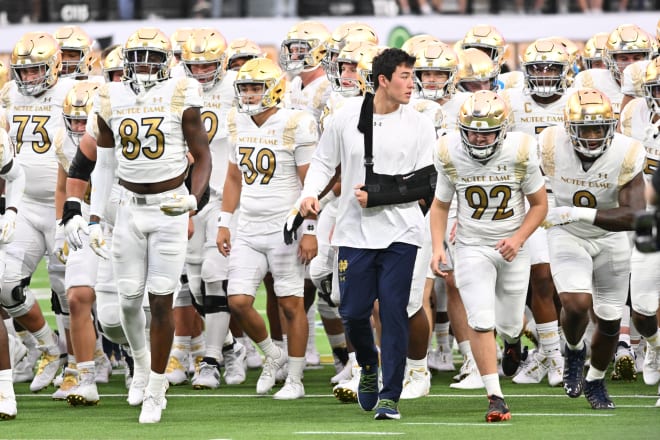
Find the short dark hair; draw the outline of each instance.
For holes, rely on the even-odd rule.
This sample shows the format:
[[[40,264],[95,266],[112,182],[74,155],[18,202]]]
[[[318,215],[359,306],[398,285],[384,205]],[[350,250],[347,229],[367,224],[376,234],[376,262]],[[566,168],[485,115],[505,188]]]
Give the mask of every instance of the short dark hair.
[[[379,75],[383,75],[390,81],[394,72],[398,66],[403,64],[407,67],[413,67],[416,60],[417,59],[406,52],[397,48],[388,48],[375,57],[374,56],[372,67],[372,73],[374,92],[379,87]]]

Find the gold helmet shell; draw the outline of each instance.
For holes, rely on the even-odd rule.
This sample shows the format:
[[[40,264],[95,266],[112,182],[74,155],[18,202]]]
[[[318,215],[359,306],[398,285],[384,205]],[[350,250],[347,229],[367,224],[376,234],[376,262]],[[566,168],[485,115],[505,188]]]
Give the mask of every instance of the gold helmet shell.
[[[596,158],[603,154],[611,143],[617,123],[617,119],[609,99],[606,95],[597,89],[587,88],[581,88],[570,95],[564,109],[564,123],[574,148],[581,155],[590,158]]]
[[[586,69],[592,69],[595,61],[600,61],[606,64],[605,57],[605,49],[609,34],[605,32],[601,32],[593,35],[585,44],[582,57],[583,63]]]
[[[638,26],[633,24],[625,24],[619,26],[609,34],[606,44],[605,51],[605,56],[611,71],[615,79],[620,80],[623,71],[631,62],[619,63],[615,59],[617,54],[628,53],[634,53],[643,54],[644,59],[651,59],[656,45],[654,39],[645,31]]]
[[[122,47],[118,45],[108,53],[102,61],[102,71],[105,81],[109,82],[113,81],[112,77],[114,72],[121,72],[123,76],[124,67],[123,62],[122,51],[123,51]]]
[[[264,57],[264,53],[260,46],[246,38],[239,38],[229,42],[228,46],[225,52],[226,56],[225,60],[225,70],[239,70],[240,66],[235,64],[240,60],[246,61],[250,59]]]
[[[55,84],[57,81],[61,64],[61,53],[56,39],[51,35],[45,32],[28,32],[21,37],[12,50],[10,66],[12,77],[16,82],[19,92],[24,95],[35,96],[40,94]],[[21,76],[21,70],[30,68],[39,68],[40,73],[38,78],[23,80]]]
[[[379,40],[375,30],[367,24],[355,21],[349,21],[338,26],[331,34],[326,43],[327,52],[324,62],[328,65],[349,42],[368,42],[374,44],[378,44]]]
[[[88,117],[92,111],[94,97],[98,91],[100,85],[98,83],[89,81],[77,81],[66,95],[63,104],[63,115],[67,132],[69,136],[76,146],[79,142],[84,132],[84,128],[81,130],[75,128],[72,121],[77,120],[86,122]]]
[[[525,89],[529,94],[541,97],[548,97],[564,93],[567,87],[567,78],[570,62],[569,55],[563,45],[552,39],[547,38],[537,40],[529,45],[521,58],[521,65],[525,80]]]
[[[181,59],[187,76],[194,78],[199,81],[205,91],[212,89],[222,78],[224,74],[225,58],[225,52],[227,48],[227,43],[224,36],[218,30],[210,28],[193,29],[187,40],[182,46]],[[215,70],[203,73],[193,73],[192,68],[193,65],[206,65],[208,64],[215,64]]]
[[[463,146],[471,157],[478,161],[485,161],[491,158],[499,149],[505,137],[510,123],[511,111],[506,101],[495,92],[488,90],[481,90],[471,94],[459,108],[458,121]],[[469,141],[469,132],[477,132],[485,134],[496,134],[494,141],[490,144],[480,145]]]
[[[360,86],[361,93],[374,93],[374,79],[372,74],[373,62],[374,58],[387,48],[384,46],[370,46],[365,48],[359,61],[357,67],[358,79]]]
[[[416,54],[416,60],[413,69],[415,76],[415,82],[418,93],[423,98],[433,100],[438,100],[453,94],[455,90],[455,79],[459,63],[459,57],[450,45],[441,42],[431,41],[417,47]],[[422,73],[426,71],[440,72],[447,74],[447,79],[440,85],[437,81],[428,82],[422,81]]]
[[[411,37],[402,44],[401,49],[406,52],[412,56],[416,56],[416,52],[420,46],[422,47],[431,42],[436,42],[441,43],[441,41],[436,37],[429,34],[420,34]]]
[[[170,36],[170,42],[173,54],[177,59],[181,55],[184,43],[187,41],[190,36],[194,31],[194,29],[189,27],[183,27],[175,30]]]
[[[151,27],[147,27],[139,29],[130,35],[125,44],[122,54],[124,62],[124,77],[132,84],[134,88],[142,90],[151,87],[157,83],[168,78],[170,69],[172,56],[171,43],[168,37],[161,30]]]
[[[71,77],[75,78],[89,75],[96,60],[92,51],[93,40],[83,29],[78,26],[70,25],[59,27],[54,33],[54,37],[58,42],[64,58],[64,53],[67,52],[77,53],[78,60],[63,60],[59,76],[62,77]]]
[[[660,57],[657,57],[652,60],[648,64],[645,71],[643,83],[644,97],[647,103],[649,109],[657,115],[660,115],[660,96],[655,95],[660,93]]]
[[[473,26],[465,35],[461,43],[462,49],[475,48],[479,49],[485,52],[496,64],[500,65],[504,63],[504,58],[507,46],[501,33],[498,29],[491,25],[482,25]]]
[[[235,94],[238,102],[238,111],[244,113],[251,115],[259,114],[266,110],[279,104],[283,99],[286,89],[286,78],[281,68],[273,61],[267,58],[254,58],[246,62],[239,70],[234,83]],[[248,84],[261,84],[263,88],[259,101],[254,103],[250,102],[250,95],[244,93],[242,85]]]
[[[326,43],[330,36],[330,32],[325,25],[317,21],[303,21],[293,26],[288,32],[281,45],[280,54],[280,64],[283,70],[292,74],[296,75],[304,71],[310,71],[320,67],[326,55],[327,50]]]
[[[347,43],[337,56],[335,60],[330,63],[327,74],[332,86],[333,90],[346,97],[358,96],[362,91],[360,77],[357,68],[360,61],[366,53],[373,50],[377,46],[371,42],[359,41],[353,41]],[[343,77],[342,68],[346,64],[354,65],[356,69],[356,78],[351,78]]]
[[[9,80],[10,79],[9,70],[8,66],[4,62],[0,61],[0,88],[1,90],[4,86]]]
[[[459,52],[459,66],[456,75],[456,86],[458,90],[465,92],[471,92],[475,89],[468,83],[479,83],[483,86],[487,86],[487,90],[497,91],[498,85],[499,65],[484,52],[476,48],[469,48]]]

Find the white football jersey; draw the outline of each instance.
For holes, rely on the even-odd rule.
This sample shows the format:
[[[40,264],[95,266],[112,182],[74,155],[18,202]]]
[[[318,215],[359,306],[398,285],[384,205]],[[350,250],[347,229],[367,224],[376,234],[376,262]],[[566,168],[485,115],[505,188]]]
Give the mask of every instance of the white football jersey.
[[[438,180],[435,197],[444,202],[450,202],[455,192],[457,197],[457,221],[456,242],[465,245],[493,246],[500,240],[511,236],[521,225],[525,216],[525,195],[532,194],[540,190],[545,185],[538,162],[536,141],[533,136],[519,132],[509,132],[495,154],[486,162],[480,162],[471,157],[462,143],[460,132],[452,132],[440,138],[435,155],[435,165],[438,172]]]
[[[644,97],[643,86],[643,82],[647,67],[650,61],[648,60],[642,60],[629,64],[624,70],[622,76],[621,92],[625,95],[637,97]]]
[[[436,102],[431,100],[420,98],[412,98],[409,103],[415,110],[429,118],[432,122],[437,131],[443,129],[444,129],[445,114],[442,106]]]
[[[67,174],[71,163],[77,151],[77,146],[73,142],[66,132],[65,128],[61,128],[55,136],[54,139],[54,147],[57,160]]]
[[[545,128],[552,125],[563,125],[563,113],[565,105],[571,92],[570,89],[555,102],[545,105],[540,104],[534,100],[532,96],[524,92],[523,89],[508,89],[499,93],[509,105],[512,111],[512,131],[520,131],[537,137],[540,132]]]
[[[625,135],[634,138],[642,143],[646,151],[646,160],[644,168],[644,173],[645,181],[650,184],[653,173],[657,170],[660,163],[660,121],[652,122],[652,117],[655,115],[650,110],[644,98],[636,98],[628,103],[621,113],[619,129]]]
[[[323,131],[325,126],[326,128],[337,111],[343,107],[346,103],[357,99],[361,100],[363,96],[350,97],[346,97],[342,95],[338,92],[333,91],[330,95],[328,99],[324,108],[323,113],[320,119],[319,124],[320,130]]]
[[[286,216],[299,196],[302,185],[298,173],[298,167],[309,163],[318,140],[317,122],[309,112],[281,108],[260,126],[256,125],[251,117],[234,109],[229,113],[228,122],[230,151],[229,158],[230,166],[238,166],[243,176],[240,203],[240,214],[238,227],[241,232],[248,235],[258,235],[276,232],[282,229]]]
[[[226,175],[229,151],[227,125],[227,117],[235,102],[234,82],[237,72],[229,70],[217,84],[210,90],[203,93],[204,105],[201,110],[201,118],[208,135],[212,164],[212,169],[209,183],[212,200],[221,200]]]
[[[172,179],[184,173],[188,167],[187,148],[182,129],[182,116],[185,110],[191,107],[203,107],[201,87],[197,81],[186,77],[165,79],[137,96],[127,83],[113,82],[104,84],[99,90],[94,102],[94,110],[106,123],[114,135],[118,178],[132,183],[151,183]]]
[[[458,117],[459,111],[464,102],[471,96],[471,93],[467,92],[456,91],[447,101],[441,104],[445,115],[443,127],[445,131],[449,132],[458,131]]]
[[[57,134],[64,129],[64,120],[62,115],[63,103],[66,95],[73,85],[75,80],[68,78],[60,78],[58,82],[38,97],[21,95],[18,90],[14,81],[8,82],[0,93],[0,99],[6,112],[6,118],[9,125],[9,136],[13,141],[28,183],[25,188],[25,196],[45,202],[54,202],[54,195],[57,177],[57,161],[53,145]]]
[[[643,170],[645,156],[644,148],[640,142],[618,133],[615,134],[611,144],[586,172],[564,127],[554,126],[542,131],[539,140],[541,152],[541,164],[545,175],[550,181],[557,206],[577,206],[601,209],[609,209],[619,207],[619,190]],[[612,233],[597,226],[583,222],[575,222],[560,226],[578,237],[592,238]]]
[[[618,116],[623,96],[620,85],[614,79],[609,69],[588,69],[578,73],[572,85],[572,89],[587,88],[593,88],[602,92],[610,99],[614,113]]]
[[[4,168],[7,165],[14,159],[15,151],[13,143],[7,132],[2,128],[0,128],[0,169]]]
[[[524,73],[521,71],[512,71],[499,74],[498,79],[500,91],[510,89],[523,89],[525,86],[525,82]]]
[[[303,87],[302,81],[299,76],[294,77],[287,85],[287,92],[284,99],[284,107],[292,109],[303,110],[311,113],[316,121],[320,120],[327,102],[332,91],[331,85],[325,74],[319,77]]]

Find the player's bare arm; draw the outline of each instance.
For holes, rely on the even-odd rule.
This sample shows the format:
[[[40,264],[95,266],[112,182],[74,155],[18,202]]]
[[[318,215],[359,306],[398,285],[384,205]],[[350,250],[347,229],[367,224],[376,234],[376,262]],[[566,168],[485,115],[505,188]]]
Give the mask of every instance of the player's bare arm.
[[[190,191],[196,197],[198,204],[206,188],[210,179],[211,169],[211,159],[207,133],[201,120],[199,107],[190,107],[183,112],[182,125],[183,134],[188,146],[189,150],[193,157],[195,165],[192,170],[191,188]]]
[[[447,258],[445,254],[444,239],[446,233],[449,211],[451,202],[443,202],[434,197],[429,213],[430,217],[430,228],[432,240],[432,248],[433,252],[431,262],[431,268],[434,274],[442,277],[446,277],[448,273],[440,269],[440,264],[447,264]]]
[[[240,199],[242,187],[242,175],[240,170],[236,164],[230,162],[228,167],[225,181],[223,189],[223,197],[220,217],[218,220],[218,231],[216,240],[216,244],[220,253],[224,256],[229,256],[231,249],[231,239],[229,227],[231,222],[231,218],[237,207]]]
[[[522,246],[532,233],[536,230],[546,217],[548,209],[547,195],[545,187],[543,187],[535,193],[526,196],[530,206],[520,227],[513,236],[502,240],[495,246],[506,261],[513,261],[517,255]]]
[[[633,229],[634,216],[636,211],[642,210],[646,207],[645,192],[645,185],[641,172],[634,177],[634,178],[621,188],[618,195],[619,207],[615,208],[601,210],[597,210],[594,225],[598,226],[609,231],[627,231]]]

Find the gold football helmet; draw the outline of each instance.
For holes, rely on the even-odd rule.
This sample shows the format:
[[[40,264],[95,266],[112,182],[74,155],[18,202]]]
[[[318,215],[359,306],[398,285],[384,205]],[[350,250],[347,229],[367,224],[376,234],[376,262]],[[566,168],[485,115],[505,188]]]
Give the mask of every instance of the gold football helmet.
[[[462,41],[462,49],[475,48],[479,49],[486,53],[498,66],[504,63],[504,56],[507,49],[504,38],[496,27],[489,25],[476,25],[467,32]]]
[[[65,97],[63,105],[63,115],[67,132],[70,138],[76,146],[79,146],[80,140],[85,131],[85,124],[89,115],[92,111],[93,99],[99,88],[99,84],[95,82],[85,81],[77,81]],[[79,123],[74,122],[79,120]]]
[[[285,72],[296,75],[304,71],[310,71],[320,67],[327,53],[326,42],[330,37],[330,33],[326,26],[320,22],[316,21],[304,21],[295,25],[290,29],[281,45],[280,56],[280,64]]]
[[[195,29],[192,28],[185,27],[176,29],[170,36],[170,41],[174,58],[173,63],[180,59],[184,43],[186,42]]]
[[[89,75],[96,60],[92,50],[93,40],[83,29],[78,26],[67,25],[57,29],[54,34],[55,39],[58,41],[62,55],[62,65],[59,77],[71,77],[75,78]]]
[[[225,56],[227,45],[225,38],[218,30],[209,28],[195,29],[190,34],[187,41],[183,44],[181,57],[187,76],[194,78],[199,81],[205,91],[211,90],[222,78],[224,74]],[[192,66],[199,66],[204,71],[199,73],[194,72],[197,68]],[[205,71],[204,66],[213,65],[214,68],[207,67]]]
[[[0,62],[0,89],[2,89],[6,83],[7,82],[9,81],[9,69],[5,63],[1,61]]]
[[[610,70],[617,82],[620,82],[622,73],[626,66],[635,61],[646,59],[650,59],[655,49],[653,38],[645,31],[636,25],[630,24],[625,24],[618,27],[610,33],[606,43],[605,52],[605,57],[608,63]],[[617,59],[617,56],[622,54],[629,54],[630,58],[625,60]]]
[[[506,135],[510,122],[511,111],[505,100],[494,92],[487,90],[481,90],[472,94],[462,105],[459,111],[458,120],[463,145],[469,155],[477,161],[485,161],[491,158],[499,149]],[[475,132],[484,136],[495,134],[494,140],[488,144],[489,139],[470,141],[470,134]]]
[[[599,66],[602,65],[602,67],[596,67],[599,68],[607,68],[607,63],[605,59],[605,48],[609,33],[601,32],[592,36],[585,44],[582,57],[583,63],[586,69],[597,68],[593,65]]]
[[[401,49],[412,56],[416,56],[416,52],[419,47],[423,47],[431,42],[435,42],[442,43],[439,39],[429,34],[419,34],[411,37],[402,44]]]
[[[124,61],[124,77],[131,82],[133,88],[137,91],[149,88],[159,82],[168,78],[169,76],[172,54],[170,39],[163,32],[156,28],[141,28],[129,36],[126,42],[122,53]]]
[[[589,88],[582,88],[570,95],[564,109],[564,121],[568,134],[575,149],[582,156],[595,159],[604,153],[611,143],[617,123],[617,119],[613,111],[611,103],[608,97],[598,90]]]
[[[362,94],[367,93],[374,93],[374,80],[372,75],[373,59],[387,48],[384,46],[374,46],[365,47],[357,66],[358,80]]]
[[[323,63],[329,64],[338,56],[340,51],[350,42],[369,42],[373,44],[378,44],[378,37],[374,29],[367,24],[355,21],[351,21],[342,24],[333,31],[326,42],[327,53]]]
[[[498,77],[501,67],[484,52],[476,48],[468,48],[458,53],[459,59],[459,65],[456,77],[456,88],[461,91],[466,92],[473,92],[479,90],[489,90],[494,91],[498,89]]]
[[[16,82],[19,92],[24,95],[35,96],[40,94],[55,84],[57,81],[61,64],[61,53],[56,39],[51,35],[45,32],[28,32],[22,36],[13,48],[10,65],[12,77]]]
[[[274,62],[267,58],[256,58],[247,61],[239,70],[234,85],[235,93],[238,103],[238,111],[252,115],[258,114],[280,103],[284,96],[286,89],[286,78],[281,68]],[[251,91],[246,89],[246,85],[262,85],[262,90],[258,93],[251,93]]]
[[[332,86],[333,90],[339,92],[342,96],[347,97],[357,96],[362,92],[359,74],[357,67],[360,61],[366,53],[376,47],[373,43],[356,41],[347,43],[339,53],[335,60],[331,62],[327,74]],[[342,72],[343,65],[354,65],[356,70],[354,79],[349,75]]]
[[[660,115],[660,57],[655,57],[647,66],[645,72],[643,83],[644,96],[649,109],[657,115]]]
[[[104,78],[106,82],[113,82],[113,74],[116,72],[121,72],[123,76],[124,68],[122,54],[122,46],[117,46],[108,53],[102,62],[102,71]]]
[[[418,93],[423,98],[433,100],[438,100],[453,94],[455,90],[455,76],[458,69],[459,61],[458,56],[450,46],[444,43],[432,41],[418,47],[415,64],[413,69],[415,76],[415,82]],[[424,81],[422,78],[422,72],[437,72],[447,76],[443,83],[435,79],[430,81]]]
[[[539,39],[529,45],[525,51],[521,59],[521,65],[525,80],[525,89],[527,93],[540,97],[548,97],[564,93],[567,87],[567,76],[569,69],[569,55],[562,45],[551,39]]]
[[[225,52],[226,55],[225,60],[225,70],[239,70],[243,63],[251,59],[265,56],[262,49],[254,42],[246,38],[238,38],[230,42]]]

